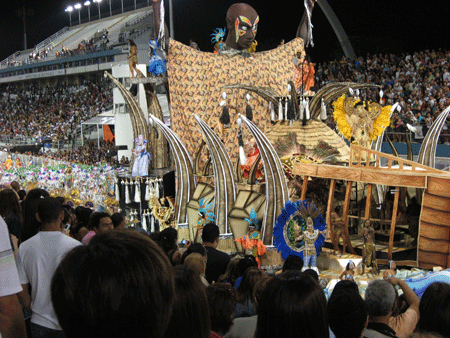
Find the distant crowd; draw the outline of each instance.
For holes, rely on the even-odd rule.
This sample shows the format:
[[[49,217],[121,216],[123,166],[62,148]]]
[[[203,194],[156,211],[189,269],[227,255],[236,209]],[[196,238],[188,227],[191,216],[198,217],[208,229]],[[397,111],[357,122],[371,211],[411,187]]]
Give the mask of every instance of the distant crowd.
[[[368,83],[381,85],[384,93],[382,100],[383,104],[392,104],[399,102],[402,111],[393,113],[390,126],[387,131],[394,140],[400,142],[405,140],[403,135],[406,130],[406,124],[422,126],[424,135],[441,112],[450,105],[450,50],[438,50],[427,50],[411,53],[406,53],[399,55],[387,54],[369,55],[351,60],[345,58],[316,65],[316,85],[320,88],[329,83],[342,82]],[[367,90],[362,93],[363,99],[372,101],[379,102],[379,90]],[[449,144],[449,130],[450,120],[448,119],[441,136],[440,142]],[[329,126],[334,127],[334,122],[330,116],[328,122]]]
[[[41,88],[31,85],[20,89],[11,83],[0,92],[0,136],[18,137],[27,137],[37,140],[48,138],[59,140],[70,140],[77,127],[83,122],[105,111],[112,106],[112,83],[101,78],[96,82],[86,81],[80,85],[68,85],[64,84],[50,85]]]

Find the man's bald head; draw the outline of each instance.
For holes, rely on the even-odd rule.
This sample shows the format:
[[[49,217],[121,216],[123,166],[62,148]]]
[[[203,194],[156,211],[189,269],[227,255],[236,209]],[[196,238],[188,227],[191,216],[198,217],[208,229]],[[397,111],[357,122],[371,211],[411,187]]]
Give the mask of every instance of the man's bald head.
[[[229,32],[225,43],[229,47],[240,50],[248,49],[251,45],[255,38],[259,17],[255,9],[249,5],[244,3],[236,3],[229,7],[226,17],[227,28]]]

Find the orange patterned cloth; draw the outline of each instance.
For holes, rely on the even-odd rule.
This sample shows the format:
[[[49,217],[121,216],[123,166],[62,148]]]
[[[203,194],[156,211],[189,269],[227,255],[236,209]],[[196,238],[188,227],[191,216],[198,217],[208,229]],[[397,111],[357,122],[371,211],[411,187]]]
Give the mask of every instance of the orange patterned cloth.
[[[192,114],[196,114],[210,126],[214,126],[222,113],[222,107],[218,106],[222,98],[223,86],[233,84],[241,84],[262,87],[269,87],[284,96],[288,96],[287,85],[289,80],[295,80],[295,67],[293,59],[299,49],[303,50],[303,39],[297,38],[290,42],[269,51],[255,53],[250,57],[245,58],[240,55],[230,56],[198,51],[174,40],[170,40],[168,59],[168,70],[171,105],[171,118],[172,128],[185,144],[190,155],[194,155],[202,140],[200,129]],[[238,128],[235,122],[239,113],[245,114],[247,103],[245,97],[247,91],[235,89],[226,89],[228,106],[231,120],[231,127],[229,132],[222,137],[229,155],[234,161],[238,156],[238,145],[237,138]],[[253,111],[253,122],[265,132],[270,125],[270,118],[269,103],[257,95],[251,93],[250,105]],[[244,144],[250,141],[252,135],[243,127]]]
[[[314,86],[314,79],[315,71],[314,67],[312,63],[309,63],[309,64],[305,62],[303,66],[303,70],[301,65],[295,67],[295,81],[294,81],[296,89],[302,88],[301,87],[302,83],[304,83],[304,91],[307,92],[311,89],[310,88]],[[302,72],[303,74],[303,80],[302,77]]]

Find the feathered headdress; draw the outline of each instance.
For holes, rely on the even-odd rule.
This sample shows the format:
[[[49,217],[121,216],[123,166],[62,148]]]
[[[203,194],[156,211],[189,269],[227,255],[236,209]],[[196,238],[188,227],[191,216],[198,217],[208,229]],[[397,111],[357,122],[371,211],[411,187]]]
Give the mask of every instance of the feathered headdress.
[[[204,196],[199,202],[199,207],[198,211],[200,215],[204,217],[208,220],[212,222],[214,222],[216,217],[214,213],[211,211],[209,210],[212,209],[214,206],[214,202],[212,202],[207,204],[206,205],[204,200],[205,198]]]
[[[217,42],[223,41],[224,35],[225,37],[226,28],[216,28],[211,35],[212,36],[211,40],[212,44],[219,43]]]
[[[258,230],[258,226],[257,213],[254,209],[252,206],[250,213],[249,218],[247,218],[243,219],[249,223],[249,226],[253,226],[254,227]]]
[[[307,203],[305,206],[305,203],[299,203],[297,211],[301,218],[302,218],[307,221],[307,218],[311,218],[313,220],[318,217],[321,213],[319,209],[317,208],[315,204],[311,203]]]

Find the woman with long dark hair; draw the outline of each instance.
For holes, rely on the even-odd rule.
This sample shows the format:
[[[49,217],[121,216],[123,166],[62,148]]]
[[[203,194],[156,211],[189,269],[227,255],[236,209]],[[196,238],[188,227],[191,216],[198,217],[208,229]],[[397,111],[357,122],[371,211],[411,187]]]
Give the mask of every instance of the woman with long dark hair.
[[[41,226],[40,222],[36,219],[37,207],[39,202],[41,198],[49,197],[49,194],[45,189],[36,188],[29,191],[25,199],[22,203],[22,208],[23,228],[21,237],[21,241],[23,242],[37,234],[39,231]]]

